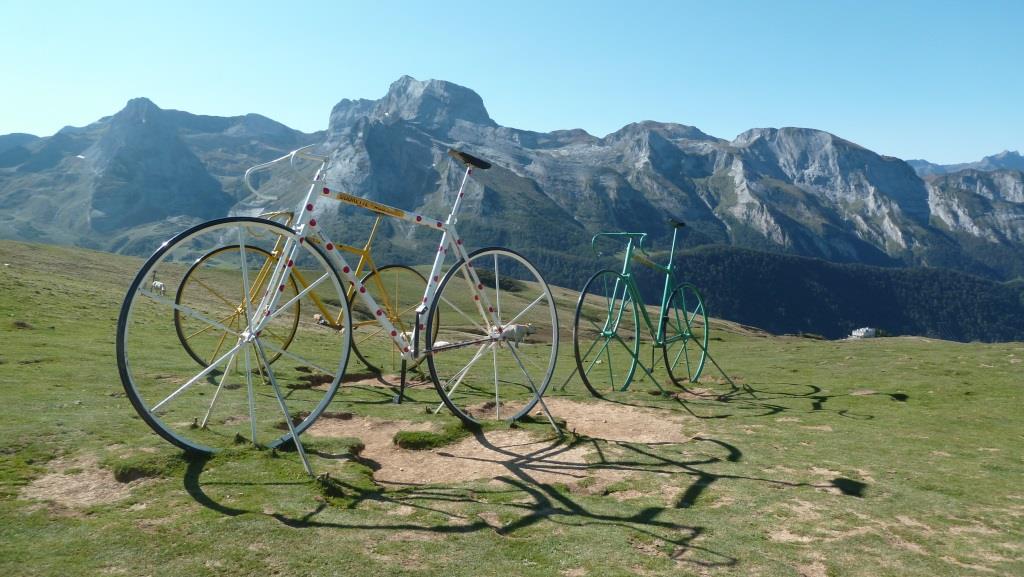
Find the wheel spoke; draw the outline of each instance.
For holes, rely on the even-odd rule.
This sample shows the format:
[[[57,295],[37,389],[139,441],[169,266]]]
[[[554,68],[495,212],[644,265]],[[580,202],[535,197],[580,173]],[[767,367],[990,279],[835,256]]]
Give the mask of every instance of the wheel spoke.
[[[177,397],[190,387],[213,371],[218,366],[234,355],[243,344],[240,342],[221,357],[194,376],[169,395],[149,409],[150,413],[156,413],[164,405]]]
[[[539,296],[535,299],[521,311],[506,323],[503,324],[508,325],[512,325],[516,323],[523,315],[539,303],[543,299],[548,295],[542,292]]]
[[[283,305],[278,306],[257,325],[257,331],[262,329],[262,327],[282,313],[308,294],[320,284],[329,278],[329,274],[325,273],[315,281],[307,286],[300,292],[290,299]],[[286,283],[286,278],[281,281]]]
[[[183,314],[226,332],[237,337],[241,335],[219,322],[213,320],[187,306],[178,304],[166,297],[139,288],[136,292],[161,304],[166,305]]]
[[[456,312],[461,316],[474,325],[480,332],[488,335],[489,331],[479,324],[475,319],[468,315],[464,312],[457,306],[449,300],[442,297],[441,299],[444,303],[448,305]]]
[[[495,281],[494,280],[495,287],[494,287],[496,295],[496,316],[499,326],[503,326],[515,323],[515,318],[507,323],[502,323],[501,304],[501,292],[500,285],[501,287],[498,260],[498,253],[494,253],[493,257]]]
[[[257,436],[257,429],[254,386],[252,378],[252,361],[249,345],[244,348],[244,356],[246,369],[245,374],[246,378],[247,398],[247,403],[249,416],[250,426],[251,441],[254,445],[258,443]],[[262,379],[263,374],[262,369],[257,362],[257,367]]]
[[[273,352],[289,358],[303,366],[307,366],[317,370],[326,375],[336,375],[339,370],[333,370],[325,369],[315,362],[285,349],[268,342],[261,342],[261,346],[265,347]]]
[[[495,419],[500,421],[500,404],[499,385],[497,359],[497,347],[491,345],[493,369],[495,401]]]
[[[257,338],[253,340],[254,347],[259,355],[259,360],[264,368],[284,417],[290,436],[300,456],[306,471],[310,476],[315,475],[308,460],[303,446],[299,437],[294,428],[291,416],[281,392],[273,371],[268,360],[260,340]]]
[[[221,351],[223,346],[226,342],[228,335],[227,331],[222,333],[215,348],[207,360],[207,364],[213,363],[213,361]]]
[[[465,376],[482,356],[489,344],[483,344],[477,351],[469,362],[459,371],[449,379],[442,386],[446,394],[450,397],[462,381]],[[434,410],[435,415],[445,403],[442,403]],[[452,380],[456,380],[449,390],[447,385],[452,383]]]
[[[585,359],[589,357],[590,352],[592,352],[594,347],[596,346],[599,341],[599,339],[594,339],[587,351],[582,355],[581,356],[582,359]]]
[[[604,343],[592,362],[585,372],[585,374],[588,374],[600,359],[601,354],[607,352],[609,342],[611,341],[611,337],[606,337]]]
[[[189,341],[198,336],[205,333],[210,330],[217,327],[213,325],[206,325],[201,329],[185,337],[185,341]],[[225,323],[229,323],[233,324],[239,313],[236,312],[223,318],[218,322]]]
[[[518,366],[522,372],[535,396],[540,397],[541,394],[533,379],[525,368],[521,359],[514,349],[509,349],[516,361]]]
[[[208,409],[204,417],[200,426],[206,428],[214,407],[218,400],[221,392],[227,382],[227,379],[233,367],[237,362],[237,353],[229,360],[224,372],[223,372]]]
[[[208,285],[200,279],[196,278],[190,277],[188,281],[193,282],[206,289],[210,293],[217,298],[222,301],[227,305],[233,308],[237,306],[232,302],[228,299],[220,294],[212,287]]]

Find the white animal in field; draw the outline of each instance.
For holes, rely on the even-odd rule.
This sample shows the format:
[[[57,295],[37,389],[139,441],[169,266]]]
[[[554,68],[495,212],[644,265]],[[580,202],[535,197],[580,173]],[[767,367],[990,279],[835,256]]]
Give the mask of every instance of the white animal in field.
[[[154,270],[151,277],[151,292],[158,293],[162,296],[166,296],[166,287],[164,283],[157,280],[157,272]]]
[[[507,326],[502,329],[502,337],[507,341],[513,342],[518,344],[523,342],[526,336],[536,333],[536,331],[532,324],[513,324]]]
[[[320,325],[325,325],[327,324],[325,319],[322,314],[318,313],[317,313],[313,315],[312,319],[315,324]]]

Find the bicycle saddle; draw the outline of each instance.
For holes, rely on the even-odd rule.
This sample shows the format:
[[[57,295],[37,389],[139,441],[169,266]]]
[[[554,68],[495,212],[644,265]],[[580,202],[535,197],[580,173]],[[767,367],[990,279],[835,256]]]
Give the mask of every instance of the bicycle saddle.
[[[670,217],[666,222],[675,228],[682,228],[686,226],[685,222],[678,220],[674,218]]]
[[[491,165],[490,163],[464,152],[449,148],[448,155],[467,165],[471,165],[482,170],[490,169]]]

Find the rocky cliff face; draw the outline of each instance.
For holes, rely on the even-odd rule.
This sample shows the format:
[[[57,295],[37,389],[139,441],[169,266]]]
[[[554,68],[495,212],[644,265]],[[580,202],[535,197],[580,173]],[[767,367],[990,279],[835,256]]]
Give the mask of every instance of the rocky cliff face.
[[[800,128],[754,128],[729,141],[710,136],[691,126],[647,121],[631,124],[602,138],[577,130],[537,133],[496,125],[477,93],[451,83],[402,77],[378,100],[342,100],[331,110],[327,131],[307,136],[259,115],[219,118],[162,110],[147,101],[133,101],[122,112],[81,129],[66,129],[51,137],[18,143],[7,150],[20,150],[5,164],[0,150],[0,236],[40,238],[137,251],[145,244],[137,239],[165,233],[153,225],[169,218],[198,219],[225,213],[248,214],[292,205],[304,191],[263,179],[260,194],[250,195],[239,183],[244,168],[311,142],[333,159],[328,176],[331,186],[404,208],[443,217],[461,176],[444,154],[448,147],[463,148],[494,163],[494,169],[477,172],[465,202],[460,229],[472,245],[503,244],[533,252],[564,268],[587,255],[590,235],[599,230],[648,230],[654,248],[664,247],[671,230],[662,223],[670,216],[688,221],[686,245],[727,244],[848,262],[949,266],[997,278],[1024,275],[1024,224],[1019,171],[961,172],[926,182],[904,161],[879,155],[827,132]],[[380,247],[395,259],[422,259],[415,246],[423,231],[389,222],[382,231]],[[344,239],[358,240],[370,218],[361,211],[328,203],[325,222]],[[1014,162],[1009,152],[996,161]],[[102,239],[122,238],[116,246]]]
[[[1000,170],[989,172],[967,169],[928,180],[929,204],[937,223],[951,231],[967,234],[995,245],[1024,244],[1024,172],[1017,170]]]

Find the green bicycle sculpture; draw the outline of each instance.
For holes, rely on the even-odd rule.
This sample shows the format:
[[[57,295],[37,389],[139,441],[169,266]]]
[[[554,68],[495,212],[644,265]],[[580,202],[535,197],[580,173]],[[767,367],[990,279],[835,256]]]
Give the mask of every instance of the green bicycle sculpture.
[[[600,233],[593,237],[592,246],[596,252],[599,237],[626,241],[626,245],[621,272],[608,269],[599,271],[587,281],[577,303],[573,327],[573,346],[578,372],[589,392],[599,397],[608,392],[627,390],[639,367],[661,388],[652,373],[657,349],[661,349],[666,369],[672,382],[685,389],[687,384],[697,382],[708,357],[708,322],[703,299],[691,283],[678,282],[674,273],[673,260],[678,232],[686,224],[676,220],[669,220],[673,233],[668,262],[664,267],[650,260],[641,246],[647,234],[626,232]],[[631,269],[634,260],[664,275],[664,285],[656,324],[643,300]],[[649,368],[640,361],[640,322],[641,318],[653,341],[652,360]]]

